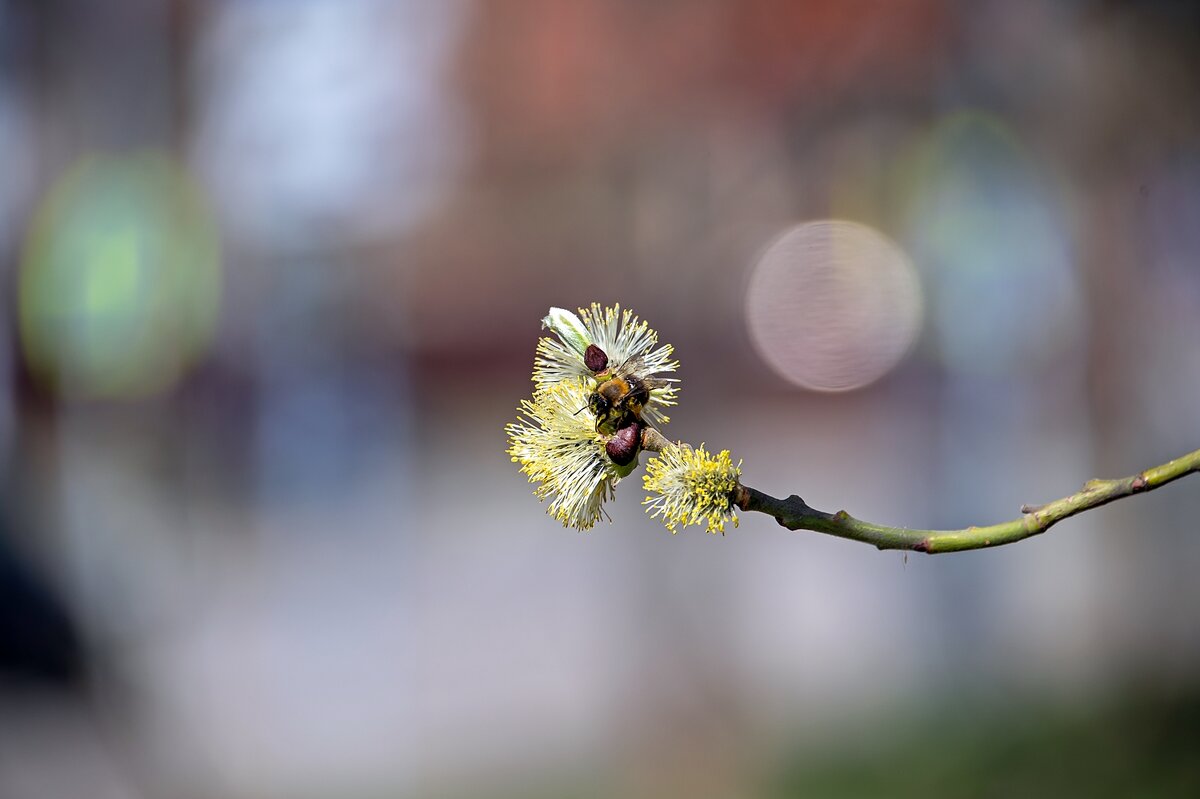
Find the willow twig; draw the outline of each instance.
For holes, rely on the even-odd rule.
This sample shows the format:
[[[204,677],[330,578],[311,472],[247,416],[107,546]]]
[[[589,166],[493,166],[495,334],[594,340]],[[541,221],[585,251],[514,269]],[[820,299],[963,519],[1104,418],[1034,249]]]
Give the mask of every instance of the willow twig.
[[[993,525],[941,531],[884,526],[856,519],[843,510],[829,513],[811,508],[797,495],[780,500],[744,485],[734,490],[731,499],[741,510],[761,512],[773,516],[779,524],[791,530],[804,529],[871,544],[882,550],[898,549],[929,553],[953,552],[993,547],[1017,542],[1042,533],[1061,520],[1125,497],[1150,491],[1200,469],[1200,449],[1162,465],[1150,468],[1130,477],[1111,480],[1090,480],[1075,494],[1038,506],[1023,505],[1021,518]]]

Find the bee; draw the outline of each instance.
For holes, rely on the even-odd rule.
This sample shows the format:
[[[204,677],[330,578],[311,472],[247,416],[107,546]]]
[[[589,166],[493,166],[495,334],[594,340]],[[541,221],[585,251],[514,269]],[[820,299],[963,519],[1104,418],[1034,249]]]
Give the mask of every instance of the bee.
[[[643,359],[639,356],[632,356],[620,365],[610,366],[608,357],[600,348],[593,344],[588,346],[584,358],[587,368],[595,374],[597,385],[588,400],[588,408],[595,418],[597,432],[616,433],[636,424],[638,431],[649,424],[642,418],[642,412],[650,397],[652,389],[669,386],[669,381],[640,374],[644,367]]]

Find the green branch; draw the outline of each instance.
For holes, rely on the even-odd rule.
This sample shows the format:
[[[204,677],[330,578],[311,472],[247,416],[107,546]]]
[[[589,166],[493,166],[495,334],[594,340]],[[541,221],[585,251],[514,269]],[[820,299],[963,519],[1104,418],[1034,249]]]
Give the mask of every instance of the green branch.
[[[993,547],[1017,542],[1042,533],[1061,520],[1125,497],[1152,490],[1200,469],[1200,449],[1166,463],[1122,479],[1088,481],[1079,492],[1040,506],[1023,506],[1020,518],[994,525],[944,531],[913,529],[884,526],[856,519],[843,510],[831,514],[811,508],[796,494],[781,500],[744,486],[733,491],[732,500],[741,510],[766,513],[790,530],[804,529],[871,544],[880,549],[904,549],[933,554]]]

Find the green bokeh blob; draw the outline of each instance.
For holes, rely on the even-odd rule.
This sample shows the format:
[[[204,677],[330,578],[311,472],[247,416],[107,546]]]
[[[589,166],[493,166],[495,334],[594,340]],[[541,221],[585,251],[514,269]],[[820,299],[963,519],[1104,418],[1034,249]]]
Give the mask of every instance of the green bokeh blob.
[[[27,237],[20,268],[18,296],[20,333],[23,351],[35,375],[59,393],[76,398],[135,399],[170,389],[207,349],[216,328],[220,293],[219,244],[215,222],[200,192],[187,174],[163,154],[152,153],[130,157],[92,156],[84,159],[54,185],[36,215]]]

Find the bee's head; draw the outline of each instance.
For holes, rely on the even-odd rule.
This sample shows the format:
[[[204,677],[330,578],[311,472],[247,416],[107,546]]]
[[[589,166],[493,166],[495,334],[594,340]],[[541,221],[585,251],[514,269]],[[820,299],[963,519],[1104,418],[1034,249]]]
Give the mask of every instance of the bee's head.
[[[597,391],[592,393],[589,397],[588,402],[589,411],[598,418],[606,416],[611,408],[611,404],[607,397]]]

